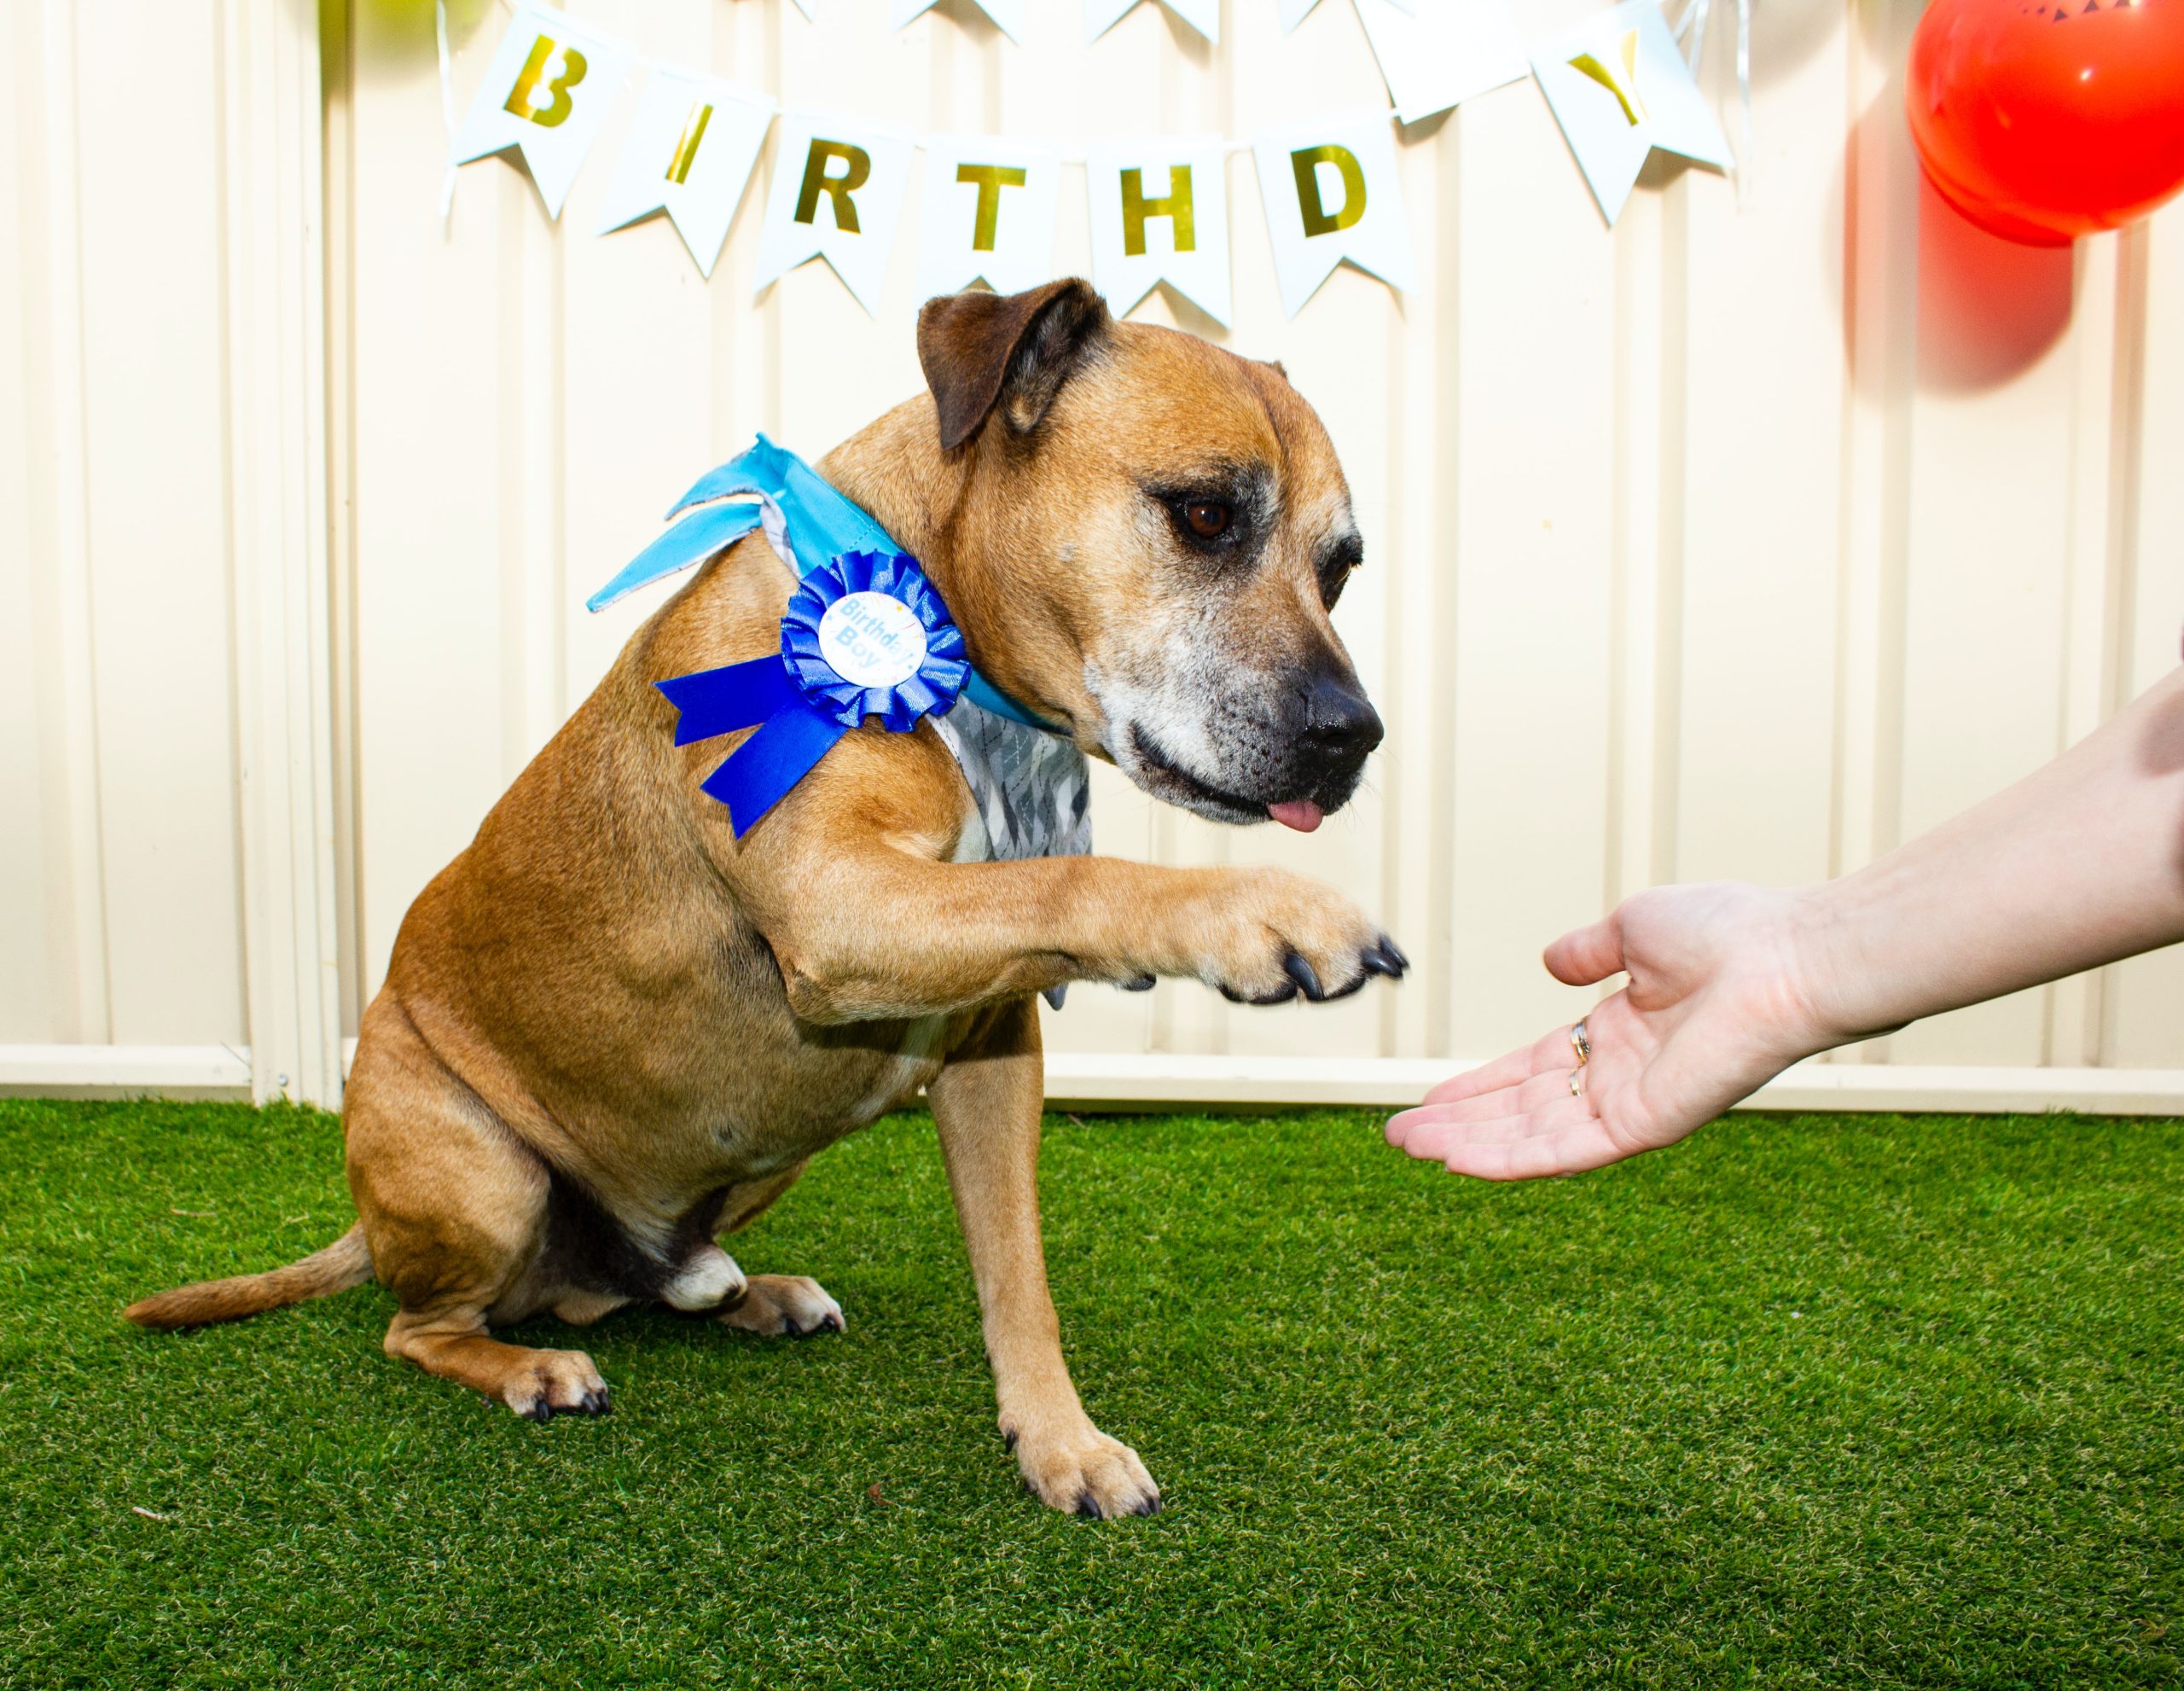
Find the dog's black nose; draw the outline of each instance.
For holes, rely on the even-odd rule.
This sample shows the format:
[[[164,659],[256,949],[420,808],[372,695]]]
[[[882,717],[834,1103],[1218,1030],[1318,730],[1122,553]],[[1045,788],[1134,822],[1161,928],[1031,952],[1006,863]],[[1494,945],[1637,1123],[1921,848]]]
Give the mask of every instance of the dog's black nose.
[[[1368,700],[1351,686],[1329,677],[1316,678],[1306,700],[1306,718],[1303,738],[1310,752],[1333,766],[1359,764],[1380,742],[1385,735],[1383,722]]]

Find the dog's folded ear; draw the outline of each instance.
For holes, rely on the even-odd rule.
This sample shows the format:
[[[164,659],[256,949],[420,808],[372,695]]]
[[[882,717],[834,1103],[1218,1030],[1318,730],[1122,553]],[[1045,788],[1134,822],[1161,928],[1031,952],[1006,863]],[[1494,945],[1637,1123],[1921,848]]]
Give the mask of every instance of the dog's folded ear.
[[[951,451],[970,439],[997,408],[1010,427],[1022,433],[1037,427],[1066,379],[1109,327],[1105,302],[1087,281],[1071,277],[1011,295],[971,292],[930,299],[920,311],[917,330],[919,359],[937,404],[941,446]]]

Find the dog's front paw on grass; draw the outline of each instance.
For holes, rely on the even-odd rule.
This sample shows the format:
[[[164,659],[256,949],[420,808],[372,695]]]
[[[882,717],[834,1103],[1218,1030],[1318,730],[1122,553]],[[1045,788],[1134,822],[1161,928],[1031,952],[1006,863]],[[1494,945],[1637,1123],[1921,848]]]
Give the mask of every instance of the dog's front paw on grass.
[[[1162,1508],[1159,1488],[1134,1450],[1087,1422],[1074,1431],[1036,1440],[1004,1430],[1004,1438],[1014,1450],[1027,1490],[1050,1508],[1095,1520],[1156,1514]]]
[[[523,1363],[512,1371],[502,1388],[502,1400],[518,1415],[541,1422],[549,1421],[555,1414],[603,1415],[611,1412],[611,1397],[607,1387],[588,1354],[578,1351],[537,1350],[526,1352]]]
[[[1342,997],[1360,990],[1374,974],[1400,979],[1409,964],[1391,939],[1347,897],[1318,882],[1278,869],[1239,871],[1240,887],[1218,909],[1199,975],[1231,1001],[1261,1005],[1285,1002],[1301,996],[1313,1002]]]
[[[815,1281],[808,1277],[760,1275],[749,1277],[745,1295],[732,1307],[723,1310],[718,1318],[725,1324],[763,1336],[807,1337],[823,1333],[841,1333],[846,1328],[841,1306]]]

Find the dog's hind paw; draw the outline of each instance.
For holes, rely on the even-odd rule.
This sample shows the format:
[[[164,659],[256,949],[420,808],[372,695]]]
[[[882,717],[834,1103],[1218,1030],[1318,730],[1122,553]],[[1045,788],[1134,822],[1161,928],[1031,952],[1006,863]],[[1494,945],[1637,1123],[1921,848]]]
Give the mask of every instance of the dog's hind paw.
[[[764,1336],[808,1337],[822,1333],[841,1333],[846,1325],[840,1305],[816,1281],[809,1277],[759,1275],[748,1277],[746,1295],[732,1308],[723,1310],[717,1318],[726,1324]]]
[[[537,1350],[526,1352],[525,1363],[509,1374],[502,1388],[502,1402],[517,1415],[543,1423],[557,1414],[603,1415],[611,1412],[611,1394],[588,1354],[577,1351]]]
[[[1009,1429],[1003,1432],[1015,1451],[1026,1488],[1049,1507],[1092,1520],[1157,1514],[1162,1507],[1159,1488],[1134,1450],[1087,1423],[1073,1433],[1042,1439]]]

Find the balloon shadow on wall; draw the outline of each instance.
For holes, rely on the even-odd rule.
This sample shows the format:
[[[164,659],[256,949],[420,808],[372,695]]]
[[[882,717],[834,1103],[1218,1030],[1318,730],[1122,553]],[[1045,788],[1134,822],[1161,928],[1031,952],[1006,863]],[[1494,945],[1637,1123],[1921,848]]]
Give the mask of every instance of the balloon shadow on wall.
[[[2001,239],[1978,228],[1951,206],[1921,171],[1919,177],[1918,372],[1920,386],[1943,392],[1972,392],[2002,385],[2040,360],[2067,329],[2072,309],[2074,268],[2070,247],[2032,247]]]
[[[1917,197],[1915,287],[1909,299],[1889,299],[1883,309],[1915,312],[1915,381],[1921,392],[1971,395],[2004,385],[2040,361],[2068,329],[2073,304],[2074,264],[2071,248],[2025,247],[1989,234],[1956,212],[1926,178],[1907,144],[1895,155],[1914,177]],[[1859,333],[1849,280],[1856,269],[1858,230],[1847,212],[1851,199],[1845,191],[1865,140],[1878,125],[1903,125],[1899,96],[1892,91],[1881,95],[1852,126],[1843,152],[1837,188],[1826,214],[1838,220],[1843,229],[1843,261],[1830,280],[1837,292],[1846,363],[1856,378],[1856,339]]]

